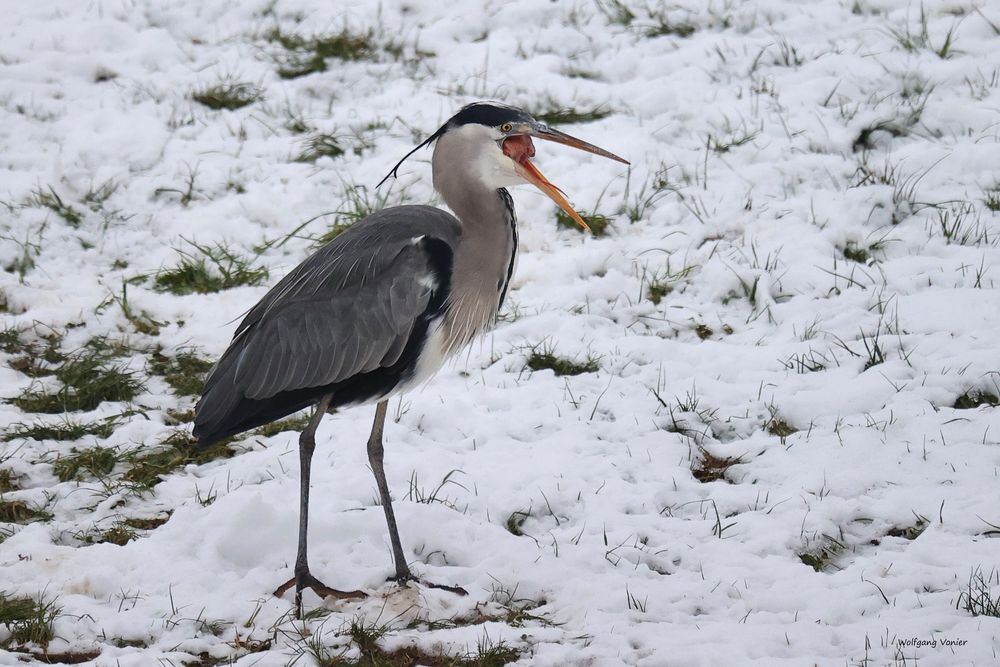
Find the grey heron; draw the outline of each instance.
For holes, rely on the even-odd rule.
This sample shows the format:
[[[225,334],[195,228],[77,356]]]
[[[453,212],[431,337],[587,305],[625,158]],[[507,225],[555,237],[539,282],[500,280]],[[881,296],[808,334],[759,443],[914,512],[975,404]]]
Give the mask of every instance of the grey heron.
[[[315,448],[315,432],[325,412],[337,407],[376,402],[375,419],[366,448],[389,531],[397,582],[412,579],[401,545],[384,470],[382,437],[388,398],[425,381],[452,355],[491,326],[507,294],[516,259],[518,239],[514,206],[506,187],[526,183],[536,186],[585,229],[587,225],[561,193],[529,160],[535,153],[532,137],[556,142],[628,164],[623,158],[547,126],[520,109],[495,103],[474,103],[464,107],[395,165],[383,182],[417,149],[433,145],[432,166],[433,186],[454,214],[429,206],[403,205],[380,210],[361,220],[291,270],[247,314],[237,328],[230,345],[210,373],[196,408],[194,434],[202,447],[313,405],[316,409],[300,435],[300,511],[294,576],[274,592],[280,597],[294,584],[296,606],[300,614],[302,590],[308,587],[322,597],[361,597],[362,592],[333,590],[311,574],[306,556],[311,457]]]

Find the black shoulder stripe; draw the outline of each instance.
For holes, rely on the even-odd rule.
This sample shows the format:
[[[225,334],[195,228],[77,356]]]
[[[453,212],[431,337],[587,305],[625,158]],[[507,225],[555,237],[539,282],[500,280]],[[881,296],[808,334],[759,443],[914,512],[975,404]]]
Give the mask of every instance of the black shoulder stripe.
[[[503,306],[512,276],[518,249],[518,242],[517,223],[513,201],[509,193],[506,189],[501,188],[498,192],[503,200],[507,212],[508,222],[510,226],[512,238],[512,245],[510,258],[505,278],[502,283],[502,287],[498,285],[501,290],[500,298],[498,304],[498,311]]]

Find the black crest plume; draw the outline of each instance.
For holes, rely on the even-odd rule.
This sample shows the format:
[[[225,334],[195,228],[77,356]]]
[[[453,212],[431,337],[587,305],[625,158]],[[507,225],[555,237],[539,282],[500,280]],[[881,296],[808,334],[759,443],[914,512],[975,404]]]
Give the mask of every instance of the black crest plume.
[[[497,126],[504,122],[532,122],[533,120],[529,114],[517,108],[493,102],[477,102],[466,105],[435,132],[409,152],[400,160],[378,184],[376,188],[380,186],[391,177],[396,178],[398,169],[404,161],[420,149],[433,143],[449,130],[468,124],[479,124],[491,127]]]

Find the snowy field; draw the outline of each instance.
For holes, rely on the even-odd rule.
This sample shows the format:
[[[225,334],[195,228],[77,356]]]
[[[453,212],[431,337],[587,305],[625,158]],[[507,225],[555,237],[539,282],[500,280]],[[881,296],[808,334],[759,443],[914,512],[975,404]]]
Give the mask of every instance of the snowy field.
[[[982,0],[678,1],[634,0],[385,2],[53,0],[6,3],[0,35],[0,652],[0,664],[83,662],[96,665],[302,665],[983,666],[1000,664],[1000,248],[1000,5]],[[592,237],[558,223],[553,203],[531,188],[514,188],[523,254],[498,326],[419,391],[391,400],[386,435],[387,470],[408,562],[427,581],[463,587],[469,595],[389,584],[391,552],[364,446],[374,409],[352,408],[322,421],[314,463],[310,553],[313,572],[332,587],[367,591],[364,602],[323,601],[307,592],[305,620],[269,592],[290,576],[295,551],[300,417],[200,454],[191,450],[189,423],[202,372],[225,349],[238,317],[325,237],[382,205],[434,202],[428,150],[419,151],[382,190],[373,187],[401,156],[470,100],[502,100],[630,160],[632,168],[540,141],[536,164],[603,233]]]

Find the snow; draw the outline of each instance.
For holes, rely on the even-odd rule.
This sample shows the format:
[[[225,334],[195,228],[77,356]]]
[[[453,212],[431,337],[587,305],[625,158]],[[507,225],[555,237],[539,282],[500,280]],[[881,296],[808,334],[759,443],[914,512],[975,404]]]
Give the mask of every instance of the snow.
[[[424,586],[395,587],[385,522],[364,451],[373,409],[354,408],[323,419],[314,461],[310,553],[313,573],[333,587],[370,593],[363,602],[305,600],[330,614],[297,624],[289,600],[270,596],[294,561],[298,482],[296,432],[246,437],[234,458],[181,468],[146,494],[109,491],[93,478],[59,483],[51,462],[77,448],[152,449],[174,430],[168,412],[193,406],[154,376],[133,405],[105,403],[82,420],[138,410],[110,435],[72,442],[18,438],[0,444],[0,463],[20,484],[2,498],[47,507],[51,521],[0,525],[0,592],[58,599],[52,654],[101,651],[95,665],[182,664],[204,652],[237,665],[286,665],[313,635],[337,653],[351,619],[391,625],[381,645],[473,654],[484,634],[522,650],[522,665],[994,665],[1000,660],[1000,623],[960,605],[972,571],[1000,568],[995,529],[1000,523],[1000,413],[996,407],[953,408],[969,389],[1000,393],[998,261],[1000,178],[1000,12],[994,4],[891,0],[636,3],[575,1],[179,2],[56,1],[8,6],[0,41],[0,283],[6,305],[0,323],[30,338],[59,329],[69,351],[102,334],[124,339],[137,350],[222,354],[238,317],[302,258],[357,185],[364,197],[401,156],[467,102],[493,98],[539,113],[555,107],[611,110],[607,118],[560,128],[629,159],[631,167],[538,141],[536,163],[579,209],[614,217],[606,238],[555,227],[553,203],[530,187],[514,188],[522,253],[501,323],[420,389],[391,401],[386,434],[387,473],[407,560],[425,581],[464,587],[467,597]],[[270,280],[213,294],[177,296],[153,290],[153,275],[175,264],[186,240],[260,254]],[[365,33],[401,49],[354,62],[329,58],[327,71],[287,80],[275,73],[280,47],[264,37],[276,25],[286,34]],[[428,150],[405,162],[386,202],[433,203]],[[241,109],[213,111],[191,100],[192,93],[223,80],[253,83],[263,99]],[[76,536],[120,519],[167,516],[170,520],[124,545],[84,545]],[[525,358],[539,344],[575,361],[598,358],[600,371],[568,377],[525,369]],[[304,139],[332,133],[347,150],[339,157],[299,162]],[[12,399],[33,384],[0,352],[0,394]],[[523,628],[503,621],[503,590],[534,602]],[[84,217],[76,229],[36,200],[50,188]],[[132,310],[160,322],[159,335],[138,332],[110,297],[123,294]],[[696,479],[704,454],[738,460],[719,481]],[[2,402],[0,425],[57,421]],[[832,540],[841,546],[822,572],[802,562]],[[689,36],[648,34],[663,19],[694,28]],[[107,182],[115,186],[104,205],[90,207],[84,196]],[[408,621],[491,618],[436,630]],[[647,296],[653,280],[672,287],[657,305]],[[23,653],[0,652],[0,664],[23,664]],[[629,26],[612,19],[618,6],[635,13]],[[899,534],[919,520],[927,527],[914,540]],[[868,262],[845,258],[845,247],[868,251]],[[313,129],[302,135],[287,129],[296,118]],[[27,253],[33,260],[21,279],[15,267]],[[145,369],[149,354],[136,352],[131,367]],[[795,432],[773,434],[778,417]],[[876,344],[885,360],[868,365]]]

